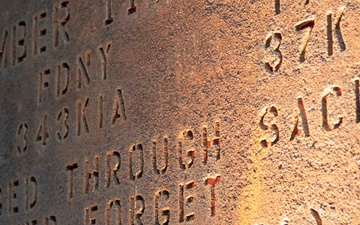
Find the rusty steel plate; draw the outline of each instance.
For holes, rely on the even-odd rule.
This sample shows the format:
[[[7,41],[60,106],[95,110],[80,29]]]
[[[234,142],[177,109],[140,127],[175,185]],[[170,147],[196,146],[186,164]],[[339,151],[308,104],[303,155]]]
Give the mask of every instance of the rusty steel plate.
[[[9,1],[1,0],[0,16],[0,225],[29,225],[212,224],[264,224],[358,224],[360,216],[359,176],[360,172],[360,37],[359,20],[360,2],[356,0],[329,1],[299,0],[292,1],[278,0],[225,1],[213,0],[180,1],[168,0],[51,0],[45,1],[25,0]]]

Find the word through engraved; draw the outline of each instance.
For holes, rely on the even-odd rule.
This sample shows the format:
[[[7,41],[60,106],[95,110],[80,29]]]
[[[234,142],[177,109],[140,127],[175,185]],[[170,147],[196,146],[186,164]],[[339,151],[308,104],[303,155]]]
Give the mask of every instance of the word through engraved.
[[[208,175],[199,179],[199,183],[195,180],[190,180],[178,183],[178,190],[174,193],[170,193],[171,187],[167,187],[167,182],[163,183],[164,187],[157,189],[152,196],[142,194],[143,183],[148,181],[140,178],[152,175],[156,178],[163,177],[162,169],[165,164],[163,156],[160,157],[162,162],[155,165],[152,157],[145,157],[147,153],[152,154],[154,150],[158,156],[169,152],[169,146],[177,147],[181,136],[170,144],[171,139],[168,135],[164,135],[160,140],[156,139],[151,139],[129,146],[128,156],[121,154],[122,150],[109,150],[105,154],[89,156],[85,156],[82,162],[73,161],[65,165],[65,170],[67,174],[67,199],[71,202],[81,199],[85,196],[91,198],[106,190],[116,190],[122,192],[125,187],[120,184],[125,184],[129,182],[136,182],[134,189],[135,193],[128,196],[125,200],[114,197],[109,199],[101,204],[94,203],[84,208],[84,224],[123,224],[126,220],[131,224],[147,224],[151,222],[159,225],[170,224],[170,219],[178,221],[187,222],[195,220],[195,213],[197,209],[197,204],[207,202],[203,205],[208,209],[204,212],[212,218],[217,215],[216,212],[217,190],[221,184],[221,178],[219,174]],[[205,164],[198,160],[199,165],[207,168],[220,159],[216,155],[217,146],[220,146],[221,139],[220,130],[220,123],[217,119],[211,126],[202,125],[199,129],[186,129],[185,131],[192,131],[193,138],[192,142],[200,141],[207,140],[207,146],[214,146],[213,156],[209,152],[209,161]],[[168,158],[167,165],[174,165],[168,167],[166,171],[174,167],[178,162],[178,158]],[[194,151],[203,152],[202,146],[196,147],[195,145]],[[159,173],[152,170],[143,170],[146,168],[151,168],[155,166]],[[208,129],[205,137],[202,132],[205,126]],[[201,200],[195,200],[199,193]],[[104,211],[104,216],[98,216]],[[172,206],[175,201],[177,204]],[[148,215],[154,215],[150,218]]]

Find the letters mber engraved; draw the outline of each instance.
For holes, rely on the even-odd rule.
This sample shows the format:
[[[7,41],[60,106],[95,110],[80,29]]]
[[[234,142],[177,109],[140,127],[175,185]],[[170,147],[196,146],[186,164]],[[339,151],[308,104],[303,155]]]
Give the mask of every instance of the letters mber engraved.
[[[25,1],[3,1],[0,10],[0,225],[102,225],[237,224],[358,224],[360,213],[358,183],[360,168],[360,57],[359,1],[266,0],[233,2],[216,0],[194,1],[151,0],[53,0],[43,1],[29,0]]]

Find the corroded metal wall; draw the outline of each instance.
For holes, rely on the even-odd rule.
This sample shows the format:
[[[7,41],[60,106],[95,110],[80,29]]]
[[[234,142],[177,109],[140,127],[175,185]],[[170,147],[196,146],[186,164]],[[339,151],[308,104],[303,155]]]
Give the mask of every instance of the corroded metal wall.
[[[359,1],[272,0],[230,1],[206,0],[185,1],[163,0],[77,0],[43,1],[28,0],[8,1],[2,0],[0,13],[0,224],[20,225],[161,224],[357,224],[360,212],[358,177],[360,165],[360,94]]]

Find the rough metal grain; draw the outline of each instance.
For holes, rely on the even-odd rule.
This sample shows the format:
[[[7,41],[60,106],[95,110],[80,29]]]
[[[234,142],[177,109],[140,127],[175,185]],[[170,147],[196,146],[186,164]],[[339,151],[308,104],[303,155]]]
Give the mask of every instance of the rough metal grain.
[[[105,224],[351,224],[358,224],[360,201],[358,183],[360,163],[360,88],[359,1],[301,0],[222,1],[212,0],[179,1],[169,0],[79,0],[43,1],[28,0],[8,1],[2,0],[0,13],[0,224],[52,225]]]

